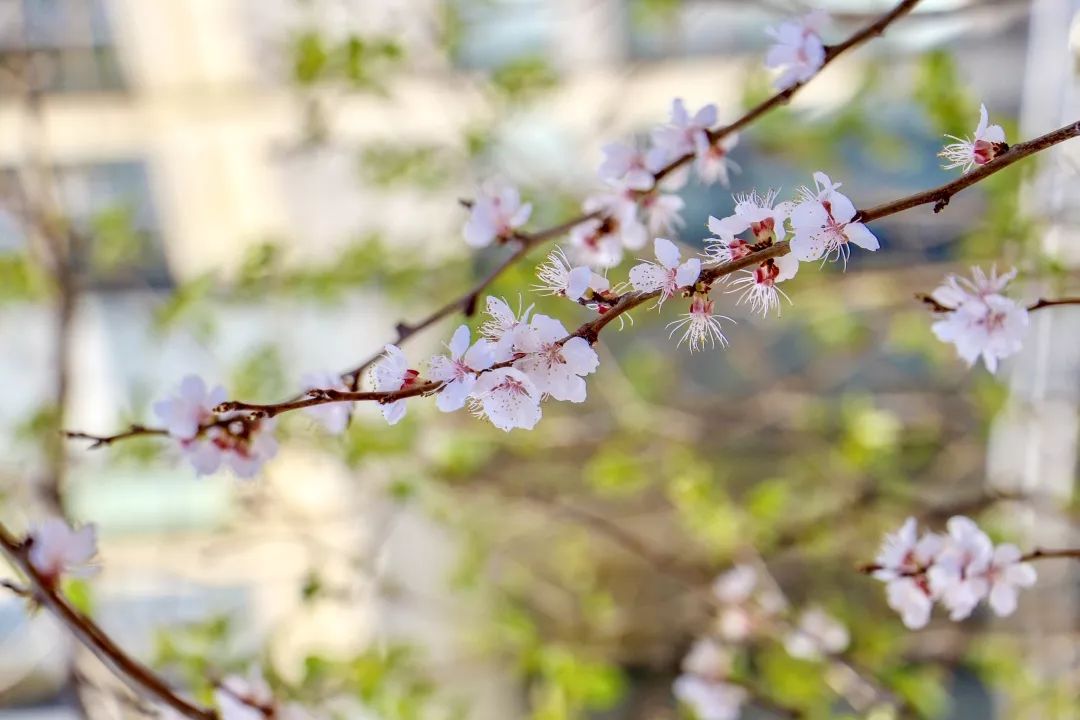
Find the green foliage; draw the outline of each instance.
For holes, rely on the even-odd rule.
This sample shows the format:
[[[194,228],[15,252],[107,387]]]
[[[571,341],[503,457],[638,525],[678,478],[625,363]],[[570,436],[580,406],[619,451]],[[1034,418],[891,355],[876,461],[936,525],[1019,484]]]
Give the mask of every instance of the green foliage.
[[[2,252],[0,256],[0,305],[7,303],[40,301],[47,295],[48,279],[38,264],[33,261],[26,252]]]
[[[72,578],[65,578],[63,581],[62,592],[71,605],[84,614],[89,616],[94,614],[94,604],[92,588],[85,580]]]
[[[138,262],[143,258],[149,249],[149,235],[134,226],[134,209],[127,205],[118,205],[100,211],[91,219],[91,237],[90,258],[92,266],[99,272],[110,273],[121,270]]]
[[[546,58],[539,56],[523,56],[507,62],[492,73],[491,82],[493,89],[505,100],[512,103],[522,103],[533,99],[556,86],[559,80],[557,74]]]
[[[557,646],[542,647],[536,654],[534,667],[530,668],[535,672],[532,694],[532,720],[568,720],[586,717],[585,712],[608,709],[621,697],[624,686],[624,679],[619,669],[611,664],[589,660],[581,657],[568,648]]]
[[[233,371],[230,385],[234,390],[232,397],[264,399],[268,401],[278,399],[286,393],[288,384],[282,359],[278,348],[272,344],[264,344],[253,349],[238,365]]]
[[[650,479],[635,450],[628,442],[617,442],[603,445],[588,461],[584,469],[584,478],[588,485],[603,495],[616,496],[628,496],[636,494],[648,484]]]
[[[886,680],[892,688],[924,718],[941,718],[950,705],[949,691],[945,684],[942,669],[930,666],[909,666],[894,671],[886,676]]]
[[[372,143],[361,150],[361,174],[369,182],[379,187],[388,188],[402,186],[417,187],[428,190],[442,187],[450,183],[461,170],[455,157],[445,148],[434,145],[403,145],[392,143]]]
[[[743,538],[740,513],[717,481],[712,468],[687,450],[673,454],[669,461],[666,489],[668,498],[676,509],[680,520],[704,545],[718,555],[726,558]]]
[[[962,135],[971,132],[978,118],[977,111],[965,89],[968,85],[961,80],[959,71],[952,54],[945,50],[933,50],[921,55],[917,65],[912,96],[920,105],[936,131],[943,134]]]
[[[384,88],[388,73],[397,67],[404,58],[404,49],[396,40],[388,37],[366,38],[353,33],[336,42],[313,29],[297,34],[293,40],[291,50],[294,81],[301,86],[308,87],[321,83],[341,83],[355,89],[380,90]]]

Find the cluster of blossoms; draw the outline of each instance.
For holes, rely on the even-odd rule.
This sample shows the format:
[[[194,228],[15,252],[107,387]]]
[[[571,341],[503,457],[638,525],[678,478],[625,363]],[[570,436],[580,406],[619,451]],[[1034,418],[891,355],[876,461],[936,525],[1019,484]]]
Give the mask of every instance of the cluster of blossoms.
[[[999,616],[1007,616],[1017,608],[1018,588],[1033,586],[1037,574],[1014,544],[994,545],[988,536],[969,518],[956,515],[947,522],[947,535],[925,532],[920,538],[915,518],[909,518],[897,532],[887,535],[875,563],[873,576],[886,583],[887,604],[901,615],[903,623],[910,629],[922,628],[929,622],[934,601],[940,602],[949,612],[950,620],[959,621],[968,617],[982,599],[987,599],[992,610]]]
[[[682,672],[674,682],[673,693],[679,701],[693,711],[695,717],[705,720],[736,720],[748,696],[746,690],[731,680],[732,656],[738,646],[757,639],[778,638],[791,656],[814,662],[845,650],[849,643],[849,633],[842,623],[818,608],[810,608],[802,612],[793,626],[785,618],[790,614],[787,601],[762,572],[749,564],[739,564],[713,581],[712,593],[717,609],[712,635],[697,640],[682,662]]]
[[[401,350],[389,344],[383,357],[374,367],[372,373],[376,392],[397,392],[419,383],[436,382],[437,405],[443,412],[451,412],[466,406],[505,432],[515,428],[532,429],[541,418],[541,402],[547,398],[578,403],[586,399],[585,376],[594,372],[600,363],[597,355],[585,338],[572,337],[560,321],[543,314],[531,314],[531,306],[516,314],[504,300],[489,296],[486,303],[488,318],[481,329],[482,336],[470,345],[470,331],[464,324],[458,328],[448,346],[449,354],[436,356],[429,361],[429,380],[420,379],[420,371],[410,368]],[[404,399],[382,404],[384,416],[392,425],[405,414]]]
[[[930,297],[943,311],[943,317],[932,325],[933,332],[941,341],[954,344],[961,358],[972,366],[981,356],[986,367],[991,373],[996,372],[998,361],[1020,352],[1029,321],[1027,308],[1003,294],[1008,284],[1016,275],[1015,269],[1001,276],[992,268],[989,276],[977,267],[972,269],[972,279],[949,275],[943,284],[934,290]]]
[[[226,393],[222,385],[209,389],[202,378],[192,375],[182,379],[176,394],[155,404],[153,410],[163,423],[168,434],[177,441],[182,452],[200,475],[212,474],[223,466],[230,468],[239,478],[250,478],[256,475],[264,463],[278,453],[278,444],[273,434],[274,420],[241,413],[216,414],[214,408],[226,400]]]

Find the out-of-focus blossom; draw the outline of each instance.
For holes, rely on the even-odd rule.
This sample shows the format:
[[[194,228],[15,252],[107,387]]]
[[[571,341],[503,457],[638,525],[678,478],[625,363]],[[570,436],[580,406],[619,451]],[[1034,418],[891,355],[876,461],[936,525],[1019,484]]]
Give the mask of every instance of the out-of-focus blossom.
[[[96,525],[88,524],[76,530],[59,518],[52,517],[42,521],[31,528],[28,537],[30,543],[28,558],[31,565],[44,582],[55,584],[64,576],[83,578],[89,577],[98,572],[99,568],[91,563],[97,552],[97,540]]]
[[[776,89],[785,90],[799,83],[805,82],[813,77],[824,63],[826,55],[825,47],[821,37],[821,32],[828,20],[828,15],[822,11],[814,11],[798,19],[784,22],[775,27],[768,28],[766,32],[775,42],[766,55],[765,64],[767,68],[781,71],[774,81]]]
[[[487,246],[496,241],[504,241],[512,237],[515,231],[528,221],[532,210],[531,204],[521,202],[520,195],[517,189],[511,186],[495,182],[489,182],[483,186],[471,205],[469,218],[464,227],[463,234],[466,241],[471,247],[479,248]]]

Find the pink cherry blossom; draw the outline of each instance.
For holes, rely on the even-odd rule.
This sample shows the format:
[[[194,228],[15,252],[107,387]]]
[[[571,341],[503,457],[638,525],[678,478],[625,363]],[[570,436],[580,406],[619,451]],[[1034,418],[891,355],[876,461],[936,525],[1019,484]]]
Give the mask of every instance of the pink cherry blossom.
[[[985,105],[980,105],[980,121],[971,139],[946,136],[956,142],[945,146],[938,156],[949,162],[943,166],[945,170],[960,167],[964,173],[970,171],[974,166],[986,164],[1008,149],[1004,131],[1000,125],[988,125],[988,113]]]
[[[849,199],[837,191],[841,184],[834,184],[823,172],[815,172],[814,177],[817,188],[816,192],[802,187],[801,202],[791,211],[791,220],[794,236],[791,242],[791,249],[799,260],[805,261],[842,259],[846,262],[850,250],[849,243],[875,252],[879,247],[878,240],[863,223],[853,221],[857,211]]]
[[[88,524],[76,530],[61,519],[52,516],[31,527],[28,537],[30,543],[28,558],[31,565],[43,581],[54,585],[63,576],[82,578],[89,577],[97,573],[100,569],[90,563],[97,552],[96,525]]]
[[[660,305],[682,288],[692,287],[697,281],[700,274],[701,263],[699,258],[692,258],[680,263],[681,254],[677,246],[669,240],[657,237],[654,242],[654,250],[657,262],[644,261],[629,270],[629,280],[636,291],[647,293],[659,291],[660,295],[656,305]]]
[[[602,148],[605,157],[599,169],[599,177],[606,181],[618,183],[637,191],[647,191],[653,188],[655,181],[653,173],[649,166],[647,152],[637,147],[621,143],[609,143]]]
[[[790,252],[782,256],[768,259],[755,268],[742,270],[731,282],[731,287],[728,292],[739,293],[738,304],[747,303],[754,312],[759,312],[765,315],[775,309],[778,315],[780,311],[780,296],[791,302],[787,294],[776,285],[791,278],[798,272],[799,259]]]
[[[563,342],[569,333],[560,321],[538,313],[530,322],[530,331],[524,337],[523,349],[526,355],[514,363],[515,368],[526,374],[539,391],[561,401],[582,402],[586,399],[586,384],[583,376],[596,372],[599,362],[597,354],[583,337],[573,337]]]
[[[537,270],[537,275],[541,283],[532,289],[545,295],[559,295],[576,302],[590,292],[606,292],[610,287],[609,281],[604,277],[594,272],[587,266],[573,266],[560,247],[556,247],[549,255],[546,261]]]
[[[448,346],[449,355],[436,355],[429,361],[429,375],[431,379],[445,383],[436,397],[436,405],[442,412],[450,412],[463,408],[477,381],[477,373],[491,367],[494,363],[495,348],[491,343],[482,339],[470,347],[470,332],[468,326],[462,325],[457,328]]]
[[[784,90],[811,79],[824,64],[826,53],[824,44],[821,38],[821,32],[828,19],[827,14],[822,11],[814,11],[797,20],[787,21],[765,31],[775,42],[766,55],[765,65],[770,69],[782,71],[773,82],[777,90]]]
[[[508,432],[514,428],[532,429],[541,418],[541,393],[526,374],[517,369],[504,367],[491,370],[480,375],[471,395],[472,403],[471,408],[475,414],[486,417],[498,428]]]
[[[950,308],[931,328],[939,340],[956,345],[958,354],[971,366],[981,357],[986,367],[991,373],[996,372],[999,360],[1012,356],[1021,350],[1029,323],[1028,308],[1001,294],[1015,274],[1015,270],[999,277],[993,269],[988,277],[980,268],[973,268],[973,279],[969,280],[952,275],[947,277],[945,283],[933,292],[932,298],[943,306]]]
[[[735,321],[726,316],[715,314],[713,301],[701,295],[695,295],[691,302],[690,311],[668,325],[671,330],[670,337],[679,332],[683,332],[677,346],[686,343],[692,352],[698,350],[703,350],[707,344],[712,349],[718,344],[722,347],[726,346],[728,342],[722,331],[721,320]]]
[[[464,237],[468,245],[476,248],[485,247],[496,241],[504,241],[512,237],[515,231],[527,222],[533,209],[529,203],[522,204],[518,190],[511,186],[496,182],[488,182],[480,189],[470,208],[470,216],[463,230]]]
[[[392,392],[401,390],[417,382],[419,375],[418,371],[411,369],[403,352],[395,345],[389,344],[384,347],[385,353],[372,369],[372,378],[374,390],[378,392]],[[388,424],[393,425],[400,421],[406,414],[407,406],[406,400],[400,399],[395,401],[380,404],[381,411]]]
[[[154,404],[153,408],[156,415],[162,420],[169,435],[180,440],[191,440],[199,434],[201,427],[212,422],[217,418],[212,409],[227,399],[225,388],[219,385],[209,390],[203,379],[195,375],[188,375],[182,379],[177,394]]]

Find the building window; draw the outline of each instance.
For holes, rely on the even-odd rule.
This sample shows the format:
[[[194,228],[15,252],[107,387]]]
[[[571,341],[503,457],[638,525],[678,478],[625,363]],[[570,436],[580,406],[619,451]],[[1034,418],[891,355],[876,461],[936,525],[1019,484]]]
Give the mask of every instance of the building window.
[[[45,92],[64,93],[118,91],[125,88],[103,0],[0,0],[0,64],[25,77],[32,77],[36,88]],[[12,94],[21,90],[10,83],[0,84],[0,93]]]
[[[154,204],[146,164],[136,161],[120,161],[94,164],[61,166],[53,170],[62,212],[86,242],[73,253],[76,271],[85,285],[93,289],[168,288],[172,283],[164,251],[163,239]],[[28,214],[27,208],[9,207],[7,212],[0,212],[0,251],[26,247],[22,223],[17,219]],[[7,204],[23,197],[17,175],[11,168],[0,171],[0,188]]]

